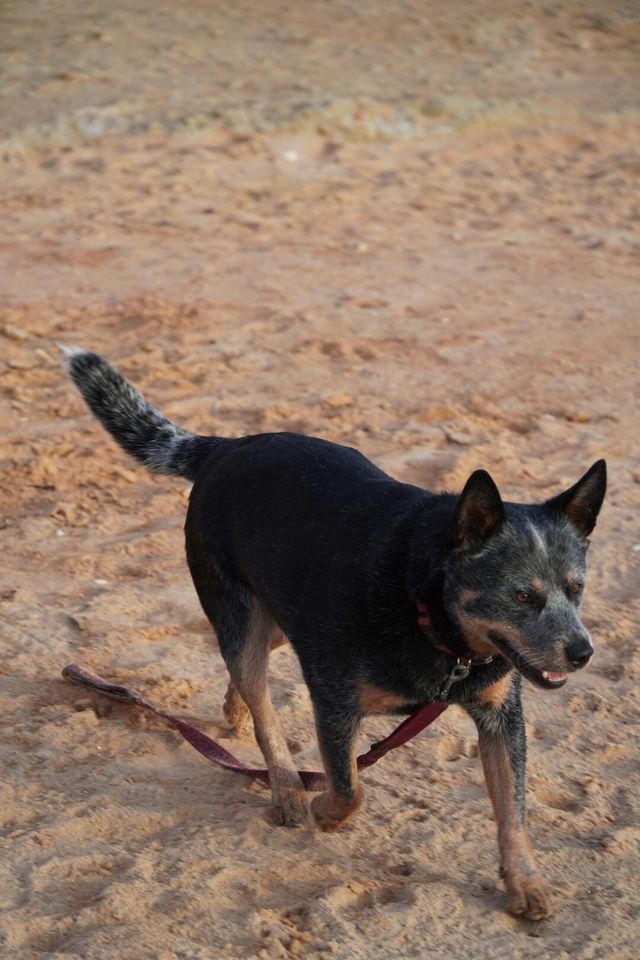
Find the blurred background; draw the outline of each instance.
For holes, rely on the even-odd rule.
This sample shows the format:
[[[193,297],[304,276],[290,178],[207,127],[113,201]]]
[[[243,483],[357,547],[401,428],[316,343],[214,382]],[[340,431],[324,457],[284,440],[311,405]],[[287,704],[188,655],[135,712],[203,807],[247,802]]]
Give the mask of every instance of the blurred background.
[[[1,196],[0,375],[3,553],[1,710],[10,780],[1,785],[7,843],[5,944],[13,956],[174,958],[320,956],[389,958],[424,956],[424,942],[439,944],[450,957],[513,957],[622,957],[634,956],[632,877],[637,875],[638,596],[640,459],[637,442],[640,119],[640,6],[636,0],[361,2],[37,0],[0,4],[0,192]],[[367,775],[368,808],[352,832],[330,840],[272,831],[263,794],[239,779],[208,769],[169,736],[115,707],[108,719],[54,678],[71,658],[141,686],[150,696],[201,721],[214,736],[229,736],[220,712],[226,678],[184,567],[181,529],[188,490],[135,468],[92,421],[58,366],[58,340],[104,352],[166,413],[192,430],[231,435],[291,428],[357,446],[396,476],[434,489],[459,489],[473,468],[489,468],[507,497],[540,500],[574,481],[601,455],[609,460],[612,487],[594,539],[586,618],[597,642],[594,663],[555,698],[528,690],[533,836],[561,904],[559,918],[533,937],[502,913],[493,838],[472,729],[450,710],[436,735]],[[303,766],[318,764],[307,696],[289,651],[274,657],[274,695]],[[362,741],[382,735],[389,724],[372,719]],[[254,743],[230,747],[257,760]]]

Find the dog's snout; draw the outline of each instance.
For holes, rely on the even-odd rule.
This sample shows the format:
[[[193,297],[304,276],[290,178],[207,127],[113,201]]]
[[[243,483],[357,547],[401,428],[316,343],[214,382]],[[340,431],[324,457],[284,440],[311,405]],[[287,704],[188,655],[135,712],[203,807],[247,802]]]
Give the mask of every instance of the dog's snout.
[[[588,636],[581,635],[572,639],[565,647],[566,656],[572,665],[577,668],[581,668],[587,664],[593,654],[594,650],[592,645]]]

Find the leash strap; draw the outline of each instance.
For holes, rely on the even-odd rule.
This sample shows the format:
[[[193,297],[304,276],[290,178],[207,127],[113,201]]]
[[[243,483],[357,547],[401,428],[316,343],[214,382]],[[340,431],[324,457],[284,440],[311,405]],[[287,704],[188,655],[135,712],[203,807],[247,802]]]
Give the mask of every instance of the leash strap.
[[[249,775],[266,785],[270,783],[267,769],[249,767],[235,757],[217,742],[190,724],[154,705],[137,692],[125,686],[114,684],[76,664],[71,664],[62,669],[62,676],[69,681],[112,699],[142,708],[167,722],[169,726],[176,730],[203,756],[220,767]],[[371,745],[368,751],[357,758],[358,769],[364,769],[374,764],[387,753],[412,739],[434,721],[448,707],[446,702],[429,701],[404,720],[384,739]],[[300,776],[306,790],[315,791],[326,788],[325,773],[311,771],[300,771]]]

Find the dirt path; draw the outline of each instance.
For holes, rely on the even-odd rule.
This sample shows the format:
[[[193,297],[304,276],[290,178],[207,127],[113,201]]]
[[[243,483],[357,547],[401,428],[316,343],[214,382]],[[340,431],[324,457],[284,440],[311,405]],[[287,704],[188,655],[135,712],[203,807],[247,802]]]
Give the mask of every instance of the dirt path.
[[[568,958],[633,960],[638,944],[638,851],[639,594],[638,289],[640,134],[637,75],[640,17],[636,3],[235,4],[226,14],[209,4],[106,4],[5,4],[2,163],[0,386],[2,390],[2,722],[0,936],[7,956],[150,960],[290,957],[392,960],[403,958]],[[351,831],[332,837],[272,827],[263,789],[210,767],[151,720],[91,700],[58,679],[61,666],[74,659],[139,686],[153,699],[194,719],[246,758],[258,759],[256,744],[231,737],[221,713],[226,674],[185,570],[181,531],[188,492],[179,481],[153,479],[126,459],[92,421],[60,371],[55,341],[77,343],[107,354],[165,412],[194,430],[235,434],[291,428],[356,445],[397,476],[437,489],[457,489],[478,465],[488,468],[509,498],[543,498],[573,481],[600,455],[609,461],[612,488],[593,541],[586,617],[598,650],[592,666],[555,695],[528,688],[530,830],[558,902],[556,918],[543,925],[521,923],[504,914],[494,837],[472,726],[452,709],[430,733],[365,774],[366,808]],[[318,766],[307,695],[292,654],[286,649],[273,656],[273,692],[301,766]],[[383,718],[365,722],[361,746],[390,728]]]

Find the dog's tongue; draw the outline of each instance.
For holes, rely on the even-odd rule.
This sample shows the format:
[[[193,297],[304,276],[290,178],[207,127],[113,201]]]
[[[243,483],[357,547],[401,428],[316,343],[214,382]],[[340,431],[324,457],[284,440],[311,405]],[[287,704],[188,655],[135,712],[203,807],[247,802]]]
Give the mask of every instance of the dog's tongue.
[[[558,672],[544,671],[543,673],[543,677],[548,680],[552,682],[559,682],[567,679],[567,674]]]

